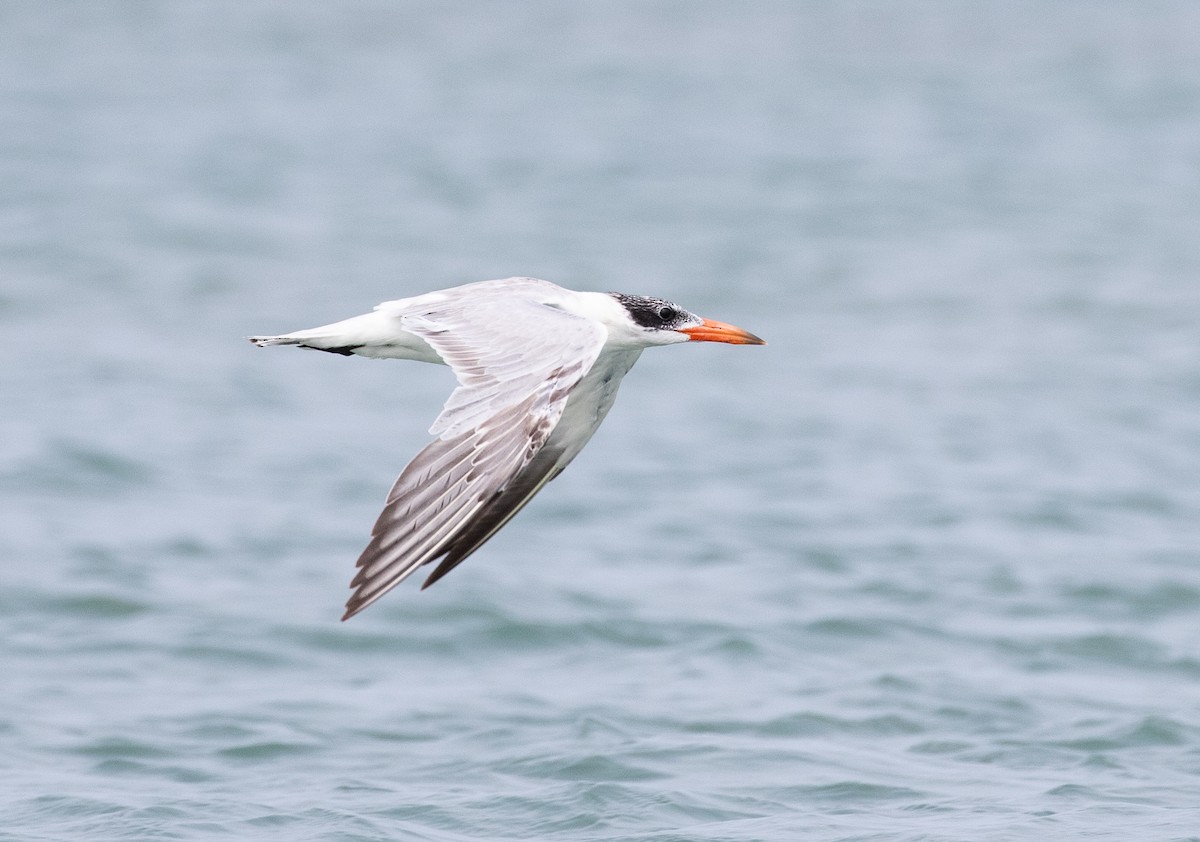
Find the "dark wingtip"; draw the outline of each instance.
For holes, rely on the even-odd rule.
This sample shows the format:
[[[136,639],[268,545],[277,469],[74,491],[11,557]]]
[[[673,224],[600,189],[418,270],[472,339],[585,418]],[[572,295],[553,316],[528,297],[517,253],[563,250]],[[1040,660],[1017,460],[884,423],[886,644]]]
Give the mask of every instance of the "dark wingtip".
[[[361,599],[357,589],[347,601],[345,605],[345,611],[340,620],[344,622],[363,610],[370,604],[370,601]]]
[[[419,589],[423,591],[427,589],[431,586],[443,576],[445,575],[445,572],[440,572],[436,569],[422,584]]]

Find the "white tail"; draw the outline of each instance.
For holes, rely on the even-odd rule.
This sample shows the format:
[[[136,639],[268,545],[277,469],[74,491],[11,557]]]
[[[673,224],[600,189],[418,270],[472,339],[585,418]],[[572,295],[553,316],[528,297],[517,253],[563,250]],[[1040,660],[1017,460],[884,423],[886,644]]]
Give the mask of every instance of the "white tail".
[[[301,344],[302,340],[297,339],[286,336],[251,336],[247,340],[260,347],[264,347],[270,345],[296,345]]]
[[[375,358],[409,359],[441,364],[441,358],[422,338],[403,329],[402,318],[375,310],[371,313],[323,326],[280,335],[248,337],[249,341],[260,347],[275,345],[292,345],[344,355],[356,355]]]

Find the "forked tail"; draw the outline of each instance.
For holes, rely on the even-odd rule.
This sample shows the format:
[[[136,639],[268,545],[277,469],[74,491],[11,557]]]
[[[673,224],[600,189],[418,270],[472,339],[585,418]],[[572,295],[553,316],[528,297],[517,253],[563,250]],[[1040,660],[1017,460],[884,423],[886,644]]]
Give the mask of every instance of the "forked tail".
[[[305,332],[300,332],[296,334],[272,336],[250,336],[247,340],[260,347],[264,347],[272,345],[291,345],[345,355],[352,355],[361,345],[351,345],[337,344],[337,337],[314,335],[305,336]]]

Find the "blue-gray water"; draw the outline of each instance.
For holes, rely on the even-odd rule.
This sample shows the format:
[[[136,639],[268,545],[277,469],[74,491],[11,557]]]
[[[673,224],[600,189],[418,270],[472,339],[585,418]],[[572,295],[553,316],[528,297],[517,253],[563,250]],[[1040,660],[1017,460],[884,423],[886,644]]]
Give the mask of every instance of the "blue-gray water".
[[[857,3],[33,2],[0,6],[0,832],[9,840],[1180,840],[1200,838],[1200,9],[1191,2]],[[444,368],[251,347],[243,336],[306,327],[362,312],[380,300],[512,273],[542,276],[572,287],[661,295],[767,337],[768,348],[676,347],[647,351],[601,432],[576,463],[489,545],[429,592],[410,582],[346,625],[337,621],[353,565],[395,473],[419,447],[452,382]]]

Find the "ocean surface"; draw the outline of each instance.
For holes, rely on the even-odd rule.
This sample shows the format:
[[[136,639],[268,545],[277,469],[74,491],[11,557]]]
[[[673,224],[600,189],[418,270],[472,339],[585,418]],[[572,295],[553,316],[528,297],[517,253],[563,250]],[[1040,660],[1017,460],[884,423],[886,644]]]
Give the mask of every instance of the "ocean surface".
[[[1200,840],[1200,4],[1189,2],[455,2],[12,2],[0,8],[0,840],[432,840],[722,840]],[[481,551],[428,592],[411,580],[348,624],[338,622],[354,563],[396,473],[420,447],[454,380],[442,367],[252,347],[243,337],[325,324],[391,299],[465,282],[521,274],[580,288],[657,295],[764,336],[767,348],[696,345],[647,350],[598,436],[570,469]]]

